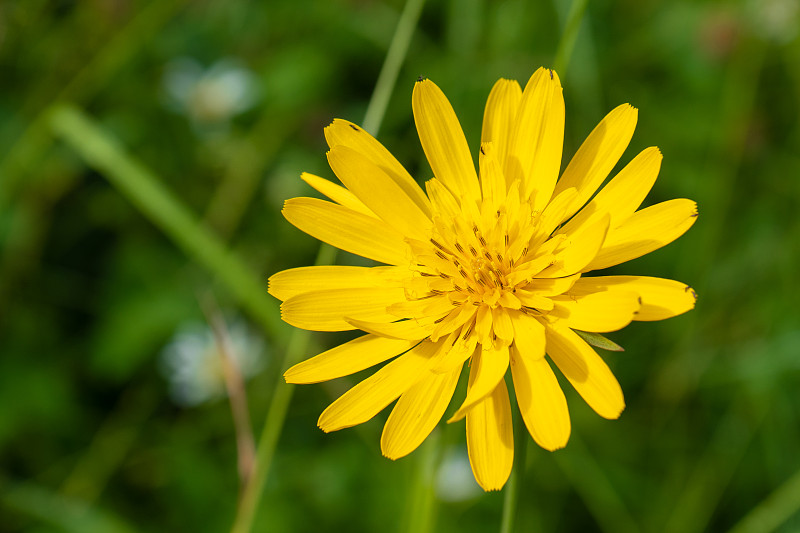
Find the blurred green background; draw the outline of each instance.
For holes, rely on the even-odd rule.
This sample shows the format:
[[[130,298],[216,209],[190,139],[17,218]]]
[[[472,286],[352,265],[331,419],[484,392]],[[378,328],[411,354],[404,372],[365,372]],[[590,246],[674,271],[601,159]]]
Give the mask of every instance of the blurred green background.
[[[236,438],[218,355],[199,301],[216,301],[247,386],[250,417],[258,438],[274,391],[291,328],[278,322],[277,303],[266,295],[266,278],[278,270],[314,263],[319,244],[284,222],[279,212],[284,199],[312,192],[298,177],[303,170],[331,178],[322,130],[335,116],[361,122],[405,3],[399,0],[276,0],[264,2],[193,0],[8,0],[0,8],[0,531],[228,531],[234,519],[239,488]],[[588,1],[562,76],[567,110],[565,161],[606,112],[625,101],[639,108],[639,125],[623,164],[645,147],[657,144],[665,155],[660,177],[646,204],[684,196],[698,201],[701,217],[687,235],[668,247],[612,271],[673,278],[694,286],[700,297],[695,311],[662,323],[637,323],[609,336],[627,351],[603,354],[624,388],[628,406],[618,422],[602,421],[565,383],[574,430],[567,449],[550,454],[529,443],[517,531],[682,532],[800,531],[800,287],[795,279],[800,257],[800,56],[798,0],[658,1]],[[397,463],[380,457],[379,435],[388,410],[361,427],[326,435],[316,428],[316,417],[359,376],[295,389],[252,530],[256,531],[413,531],[413,516],[421,508],[432,511],[434,531],[496,531],[504,496],[477,490],[467,464],[463,422],[439,429],[432,441]],[[378,137],[420,181],[431,177],[413,126],[409,97],[419,74],[433,79],[451,99],[473,148],[478,146],[484,101],[499,76],[525,81],[539,65],[553,66],[572,2],[504,0],[429,0],[424,6]],[[135,161],[128,181],[121,181],[78,149],[82,141],[98,146],[74,119],[76,107],[93,119]],[[302,358],[343,341],[349,335],[313,334]],[[143,174],[164,187],[177,202],[161,204],[159,190],[134,190]]]

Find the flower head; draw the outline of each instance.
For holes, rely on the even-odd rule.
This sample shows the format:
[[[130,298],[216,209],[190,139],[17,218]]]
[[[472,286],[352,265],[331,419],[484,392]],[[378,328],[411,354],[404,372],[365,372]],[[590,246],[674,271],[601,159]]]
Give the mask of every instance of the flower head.
[[[623,392],[607,365],[577,332],[614,332],[634,320],[661,320],[693,309],[696,296],[688,286],[672,280],[634,276],[588,277],[584,274],[644,255],[676,239],[694,223],[697,204],[687,199],[672,200],[636,211],[657,178],[662,156],[657,148],[644,149],[593,198],[631,140],[638,111],[625,103],[610,112],[585,140],[559,179],[564,129],[564,101],[557,73],[541,68],[533,74],[523,92],[516,81],[500,79],[489,96],[485,112],[477,173],[459,122],[446,97],[432,81],[420,79],[411,98],[419,138],[435,177],[425,183],[426,194],[396,159],[380,143],[355,124],[336,119],[325,131],[330,166],[345,187],[306,173],[302,179],[334,202],[310,198],[288,199],[282,214],[299,229],[336,247],[387,265],[373,267],[325,266],[298,268],[278,273],[270,279],[270,293],[281,300],[282,319],[297,327],[319,331],[364,330],[367,334],[292,367],[284,374],[288,383],[313,383],[348,375],[391,359],[389,363],[341,396],[322,413],[318,425],[327,432],[363,423],[397,399],[380,438],[383,454],[393,460],[412,452],[428,435],[446,412],[465,362],[470,367],[467,395],[449,421],[466,420],[468,452],[475,478],[484,490],[499,490],[508,478],[513,460],[511,407],[504,377],[509,367],[523,420],[534,440],[548,451],[565,446],[571,430],[567,404],[550,363],[554,364],[599,416],[615,420],[624,408]]]

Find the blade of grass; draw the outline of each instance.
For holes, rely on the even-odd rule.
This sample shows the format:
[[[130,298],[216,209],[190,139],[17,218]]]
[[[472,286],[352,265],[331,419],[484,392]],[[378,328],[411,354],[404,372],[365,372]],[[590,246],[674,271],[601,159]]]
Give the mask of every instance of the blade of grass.
[[[31,170],[32,165],[44,159],[43,155],[51,146],[48,110],[57,103],[69,101],[83,103],[91,99],[93,95],[103,89],[105,81],[111,79],[115,72],[127,65],[130,58],[143,50],[141,44],[151,38],[163,25],[167,23],[179,8],[185,4],[187,0],[153,0],[136,14],[125,27],[114,33],[110,40],[97,47],[98,53],[89,60],[50,100],[39,103],[36,107],[41,110],[20,134],[14,136],[16,140],[0,162],[0,210],[13,198],[14,189],[27,171]]]
[[[406,515],[408,519],[404,527],[399,530],[411,533],[429,533],[434,530],[435,512],[435,494],[434,487],[436,466],[440,461],[442,437],[441,432],[437,429],[430,434],[417,451],[415,459],[416,463],[415,470],[411,484],[412,489],[408,499],[408,511]]]
[[[570,438],[569,446],[564,451],[553,454],[557,463],[594,518],[600,530],[609,533],[634,533],[640,531],[640,527],[634,519],[614,486],[600,465],[593,457],[582,440],[573,433]]]
[[[396,30],[377,80],[376,85],[366,111],[362,127],[374,136],[377,136],[390,98],[396,83],[399,71],[405,59],[409,45],[421,13],[425,0],[408,0],[400,17]]]
[[[213,194],[204,215],[204,221],[224,239],[233,235],[253,198],[257,187],[261,182],[262,171],[271,163],[286,139],[297,128],[297,120],[285,112],[265,111],[264,116],[251,130],[247,136],[239,141],[230,158],[227,167],[217,188]]]
[[[12,485],[3,484],[0,494],[0,500],[5,507],[51,525],[61,531],[80,533],[133,533],[135,529],[117,516],[107,511],[89,506],[83,501],[66,497],[30,483],[23,483]]]
[[[554,69],[558,72],[560,77],[564,78],[569,61],[571,57],[587,5],[587,0],[574,0],[571,6],[565,26],[556,51],[554,62]]]
[[[160,395],[151,388],[132,384],[125,390],[116,406],[95,434],[91,442],[82,453],[72,471],[61,486],[60,493],[65,497],[74,499],[88,505],[97,500],[134,446],[148,419],[156,409]]]
[[[777,529],[790,518],[800,512],[800,470],[771,493],[748,513],[731,529],[729,533],[769,533]]]
[[[282,374],[275,386],[265,422],[258,443],[255,461],[251,476],[243,487],[234,523],[231,530],[232,533],[246,533],[251,530],[257,507],[262,495],[289,405],[295,387],[281,382]],[[291,333],[284,360],[283,370],[287,369],[298,361],[306,354],[311,332],[297,328]],[[321,245],[315,265],[325,265],[334,263],[337,250],[329,245]]]
[[[278,309],[267,295],[265,285],[237,256],[224,247],[218,238],[199,224],[197,219],[161,182],[151,171],[127,153],[122,146],[96,123],[75,106],[59,105],[50,114],[50,123],[53,131],[84,158],[88,164],[100,172],[118,189],[153,223],[158,227],[191,257],[215,275],[274,340],[285,342],[287,334],[279,316]]]
[[[741,397],[738,402],[734,403],[721,418],[710,441],[676,500],[670,501],[669,518],[663,526],[664,533],[695,533],[709,530],[708,526],[725,490],[735,474],[756,431],[756,427],[763,419],[767,412],[766,407],[759,407],[756,412],[749,398]],[[742,419],[748,411],[755,413],[749,416],[750,424],[742,425]]]
[[[504,490],[504,500],[500,531],[502,533],[513,533],[518,512],[517,507],[526,469],[526,454],[528,442],[528,432],[523,422],[520,410],[516,403],[516,399],[512,398],[514,438],[514,463],[510,478]]]
[[[252,477],[244,488],[231,533],[249,533],[252,528],[258,504],[261,498],[289,405],[294,390],[293,386],[278,384],[274,390],[267,416],[258,445],[255,465]],[[391,43],[374,91],[370,100],[362,127],[375,135],[379,130],[400,69],[402,65],[422,8],[425,0],[409,0],[405,6]],[[310,335],[307,330],[294,329],[284,360],[285,369],[297,362],[307,351]],[[321,245],[316,265],[331,264],[335,257],[336,250],[326,245]]]
[[[512,398],[515,458],[511,476],[504,490],[504,501],[500,529],[501,533],[512,533],[515,527],[518,511],[517,507],[524,478],[528,440],[528,433],[522,420],[520,411],[516,404],[516,400]],[[576,0],[572,3],[565,28],[558,45],[554,61],[555,69],[563,78],[566,74],[567,62],[572,53],[586,5],[586,0]],[[602,338],[615,347],[608,339]]]

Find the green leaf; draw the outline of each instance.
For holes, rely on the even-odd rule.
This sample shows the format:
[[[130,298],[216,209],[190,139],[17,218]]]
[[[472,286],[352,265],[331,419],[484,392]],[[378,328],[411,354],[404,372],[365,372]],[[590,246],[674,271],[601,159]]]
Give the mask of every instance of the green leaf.
[[[615,343],[609,339],[597,333],[587,332],[577,330],[573,330],[588,343],[593,346],[606,350],[619,352],[624,351],[624,348]]]

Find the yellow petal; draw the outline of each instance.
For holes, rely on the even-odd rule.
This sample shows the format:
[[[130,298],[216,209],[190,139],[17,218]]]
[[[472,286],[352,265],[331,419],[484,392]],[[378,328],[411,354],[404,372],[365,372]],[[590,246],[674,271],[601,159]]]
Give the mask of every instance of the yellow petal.
[[[505,198],[506,192],[506,185],[498,159],[496,149],[492,143],[485,143],[481,146],[479,159],[480,177],[483,198],[490,203],[492,209],[495,211]]]
[[[559,246],[560,250],[555,253],[556,262],[536,276],[539,278],[550,278],[570,276],[586,268],[595,258],[606,240],[609,221],[609,215],[605,214],[590,224],[585,224],[578,228],[574,234],[568,235],[565,241]]]
[[[424,151],[436,178],[446,185],[456,197],[463,196],[474,201],[480,200],[480,191],[473,161],[465,138],[457,117],[445,95],[432,81],[426,79],[416,83],[412,95],[412,108],[419,137]]]
[[[409,260],[409,251],[403,235],[384,222],[380,220],[332,203],[312,198],[294,198],[286,201],[282,213],[287,220],[301,230],[310,235],[337,248],[380,262],[390,264],[407,264]]]
[[[479,340],[482,343],[489,344],[491,341],[491,333],[492,317],[490,308],[485,305],[480,305],[476,315],[476,326],[475,330]]]
[[[544,327],[541,322],[535,318],[527,315],[521,312],[509,312],[514,328],[514,345],[518,351],[528,360],[533,360],[539,358],[543,358],[545,354],[545,332]]]
[[[533,206],[535,210],[543,210],[552,196],[560,168],[564,137],[564,123],[565,117],[563,91],[557,74],[551,70],[540,68],[529,79],[521,98],[504,170],[507,184],[519,179],[523,185],[521,189],[522,199],[533,198]]]
[[[320,354],[293,366],[283,374],[287,383],[300,384],[316,383],[333,379],[352,374],[373,366],[407,351],[415,345],[416,341],[410,341],[384,338],[371,335],[364,335]]]
[[[435,344],[428,342],[423,342],[401,356],[388,363],[374,374],[350,389],[329,406],[321,415],[317,424],[323,431],[328,432],[356,425],[367,421],[410,388],[424,375],[437,348]]]
[[[473,473],[478,484],[486,491],[500,490],[508,479],[513,463],[514,447],[510,403],[505,382],[501,380],[492,393],[467,414],[466,427],[468,452]]]
[[[481,139],[481,143],[492,142],[495,148],[497,159],[502,164],[505,160],[515,121],[522,95],[522,91],[516,80],[499,79],[495,84],[487,100],[483,121]]]
[[[578,294],[587,294],[602,291],[632,291],[638,294],[641,299],[641,306],[634,320],[641,321],[650,321],[661,320],[681,314],[694,308],[697,296],[692,288],[680,282],[667,279],[639,276],[603,276],[599,277],[582,277],[574,286],[571,292]]]
[[[547,450],[552,451],[565,447],[571,432],[571,424],[566,399],[554,373],[545,357],[530,358],[520,353],[513,345],[510,354],[510,364],[515,391],[521,415],[529,432],[537,444]],[[544,330],[541,337],[544,338]]]
[[[451,423],[460,420],[472,409],[494,391],[498,383],[502,381],[508,367],[509,358],[507,346],[499,343],[495,343],[488,346],[484,345],[482,349],[472,361],[468,391],[465,399],[458,411],[447,422]]]
[[[595,192],[619,160],[631,140],[637,121],[637,110],[628,104],[623,104],[613,110],[596,126],[575,154],[556,186],[554,195],[571,187],[577,188],[578,194],[565,212],[564,219],[569,218],[581,208]]]
[[[340,119],[335,119],[332,124],[325,128],[325,136],[330,148],[340,145],[346,146],[361,154],[383,170],[414,202],[426,215],[430,216],[430,204],[423,191],[407,171],[381,143],[360,127],[348,121]]]
[[[467,322],[471,321],[476,313],[476,306],[468,305],[462,305],[449,313],[446,318],[436,325],[435,329],[431,334],[431,340],[435,342],[439,338],[450,334],[462,326]]]
[[[580,273],[560,278],[537,278],[533,279],[524,289],[538,295],[548,297],[562,294],[568,291],[576,282],[580,277]]]
[[[492,310],[492,325],[494,333],[498,338],[506,341],[510,344],[514,337],[514,331],[509,314],[501,305]]]
[[[417,448],[435,427],[443,415],[453,395],[460,373],[460,368],[445,374],[437,374],[429,373],[401,396],[387,420],[381,438],[381,448],[383,455],[393,460],[406,456]]]
[[[345,320],[357,328],[369,333],[386,337],[398,339],[415,340],[419,340],[429,335],[433,328],[432,325],[421,326],[419,323],[413,320],[405,320],[388,323],[369,322],[355,319],[345,316]]]
[[[409,276],[408,269],[392,267],[322,266],[313,266],[295,268],[279,272],[270,277],[268,281],[268,293],[282,301],[293,296],[307,292],[334,289],[378,287],[402,287],[404,279]]]
[[[378,217],[350,191],[343,187],[321,177],[305,172],[301,174],[301,178],[313,188],[335,202],[343,206],[368,216],[376,218]]]
[[[592,409],[601,416],[608,419],[617,419],[625,407],[623,394],[618,382],[606,364],[591,347],[569,328],[557,325],[546,324],[546,334],[547,352],[563,374]]]
[[[636,292],[625,290],[606,291],[583,295],[571,293],[554,298],[555,308],[548,316],[564,321],[568,327],[582,331],[595,332],[607,332],[616,331],[625,327],[636,317],[640,307],[639,296]]]
[[[544,270],[554,263],[555,259],[552,254],[544,253],[524,263],[521,263],[515,267],[514,271],[507,275],[506,278],[510,286],[514,286],[527,280],[532,280]],[[541,253],[545,251],[540,249]]]
[[[564,233],[569,233],[582,224],[589,220],[593,214],[607,212],[610,216],[610,228],[615,228],[631,216],[641,204],[652,187],[658,175],[663,157],[657,147],[651,147],[644,150],[629,163],[574,217],[561,228]]]
[[[356,288],[352,289],[335,289],[303,293],[290,298],[281,304],[281,315],[284,321],[296,327],[316,331],[344,331],[357,329],[344,319],[346,318],[378,322],[395,322],[397,318],[386,311],[387,307],[405,300],[403,288]]]
[[[610,231],[602,247],[596,257],[583,270],[596,270],[619,264],[642,256],[666,245],[678,238],[694,224],[698,214],[696,202],[686,199],[674,199],[654,205],[639,211],[630,217],[620,226]]]
[[[436,214],[450,218],[460,216],[460,208],[456,200],[448,189],[438,179],[434,178],[427,181],[425,185],[427,193],[431,200],[432,208]]]
[[[462,334],[453,344],[450,339],[444,341],[444,349],[438,353],[431,370],[436,373],[445,373],[451,371],[456,368],[460,369],[465,361],[474,355],[477,344],[478,336],[473,333],[471,334]],[[463,335],[467,335],[466,340]]]
[[[429,239],[432,225],[429,217],[414,201],[385,171],[358,152],[344,145],[337,145],[330,150],[327,155],[330,166],[341,182],[380,218],[403,234],[422,240]]]
[[[397,318],[405,318],[414,319],[419,321],[424,318],[433,317],[437,317],[448,314],[453,308],[453,304],[445,294],[414,300],[408,300],[404,299],[387,308],[387,312]]]
[[[574,188],[568,188],[554,196],[544,210],[540,218],[533,241],[535,246],[544,241],[550,236],[559,224],[563,221],[565,212],[570,206],[577,195],[577,190]]]
[[[536,294],[526,290],[520,289],[515,292],[521,303],[527,307],[537,309],[544,311],[549,311],[553,309],[554,305],[552,300],[539,294]]]

